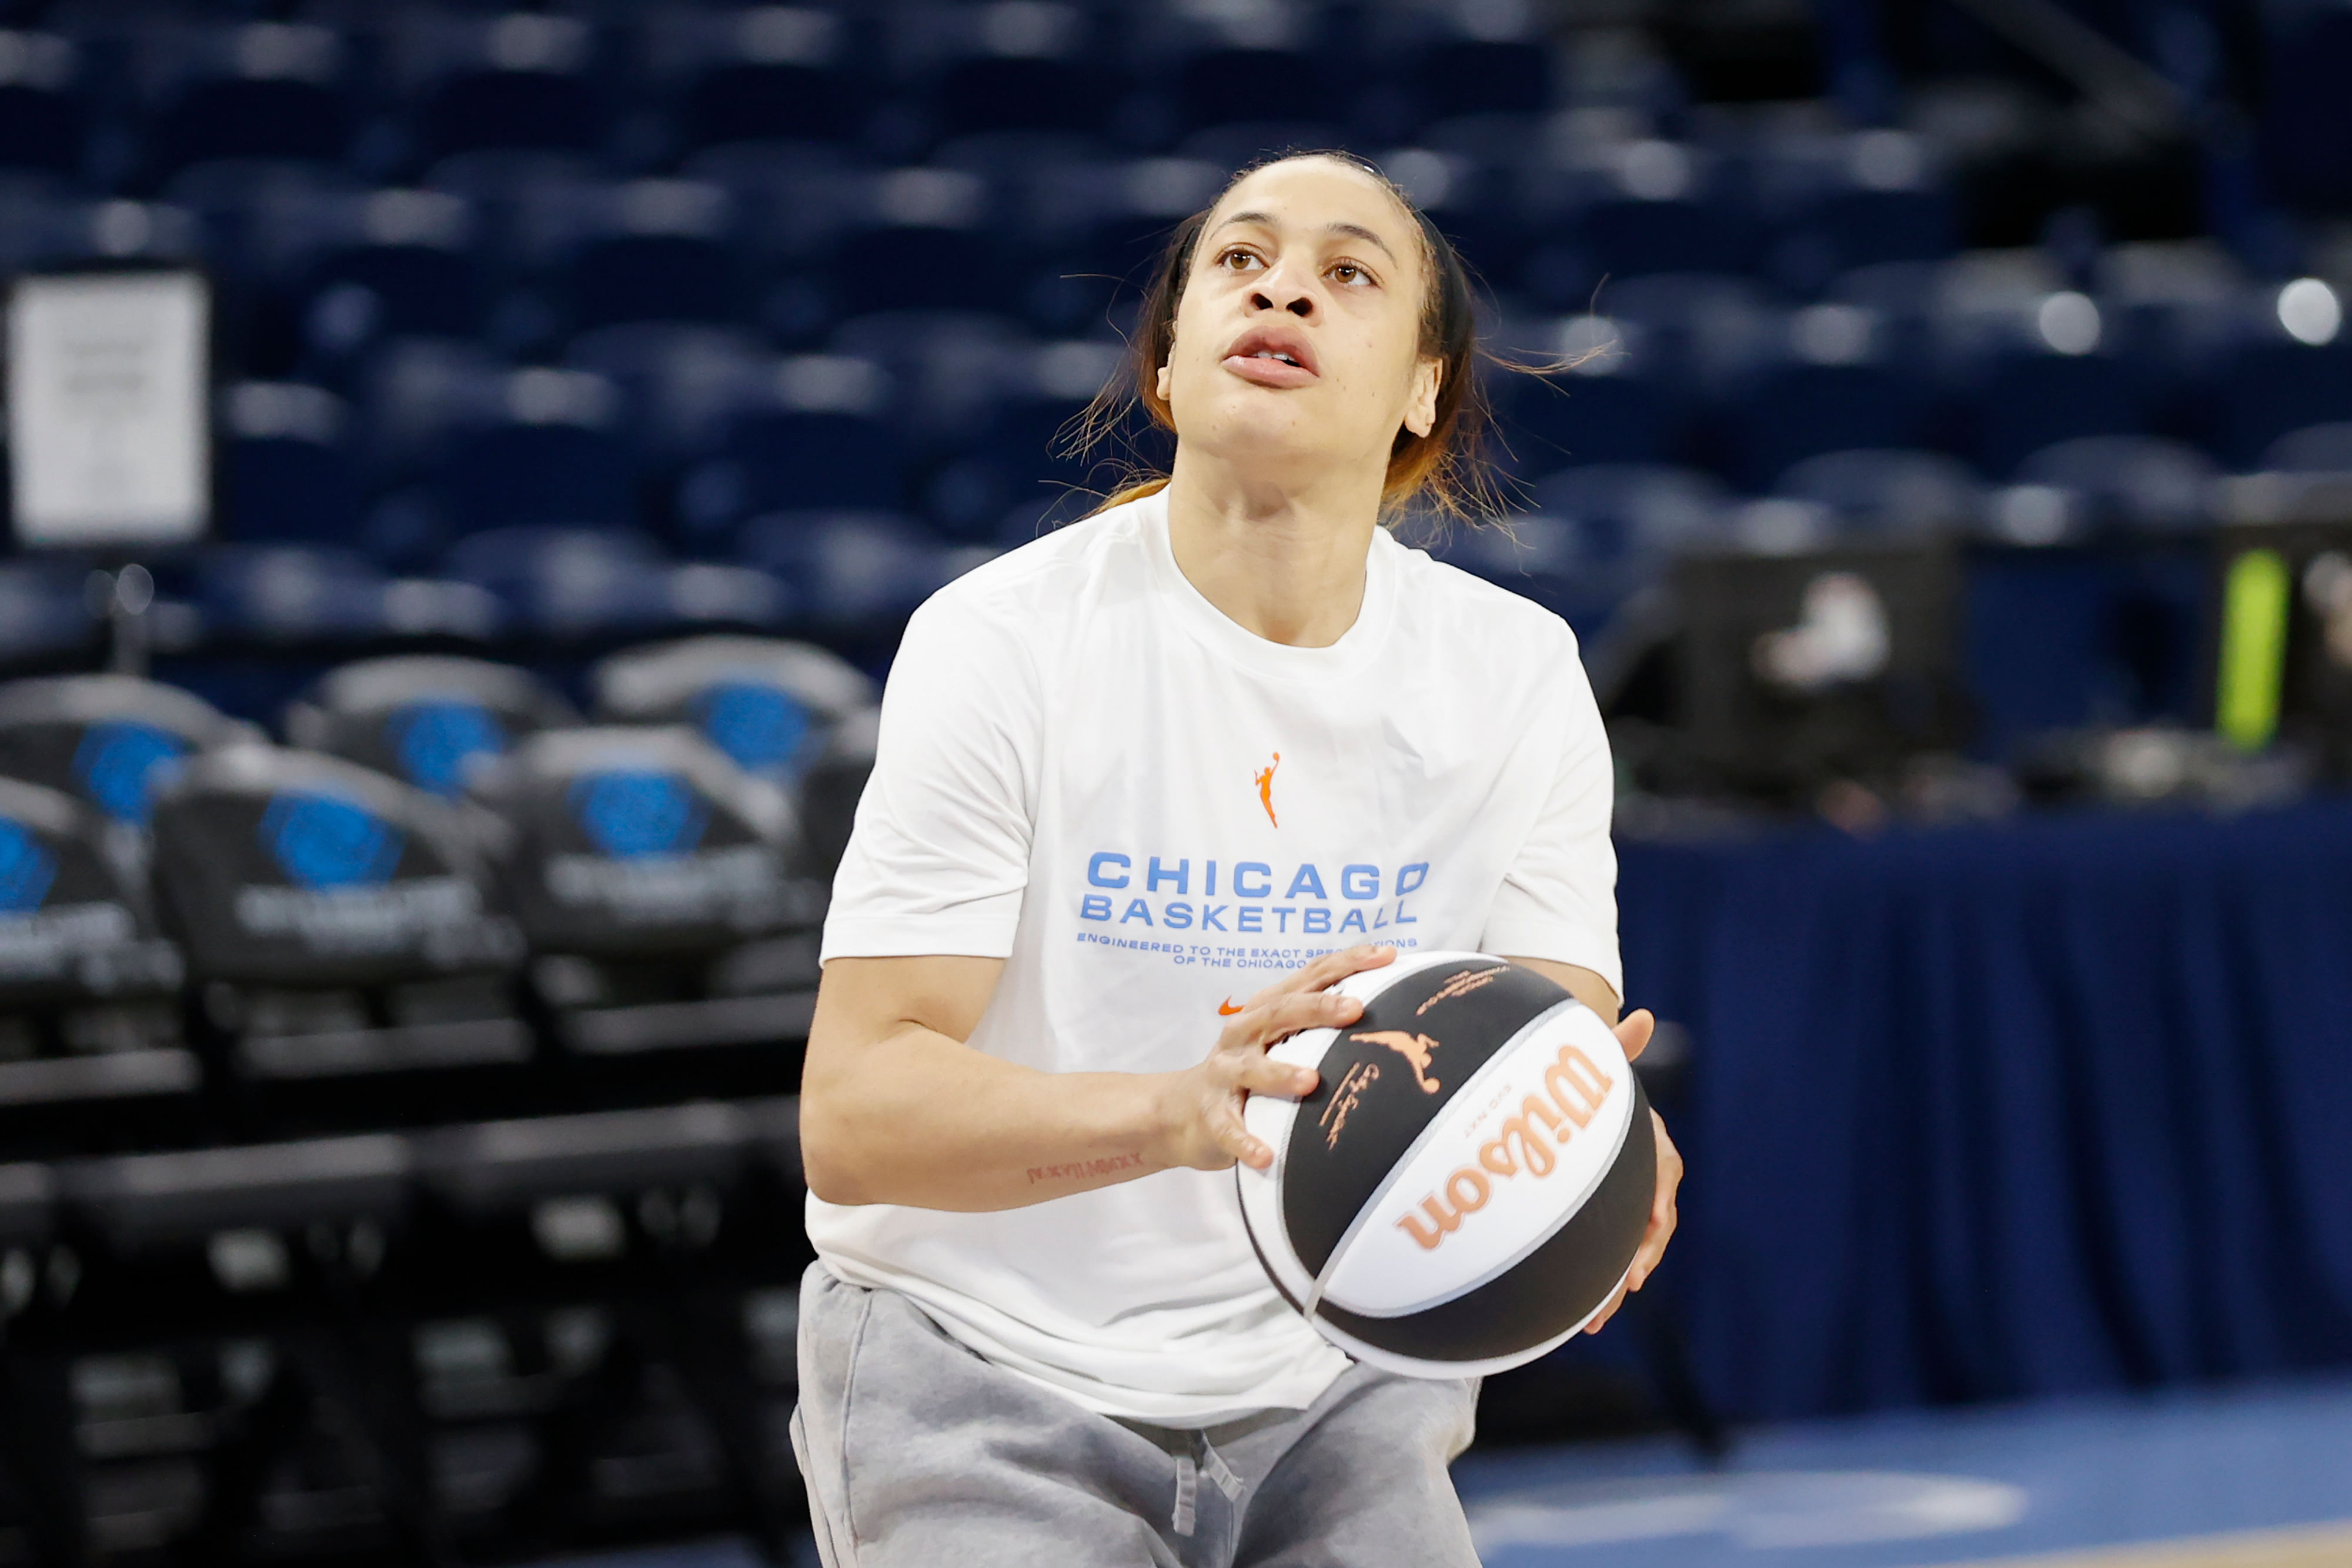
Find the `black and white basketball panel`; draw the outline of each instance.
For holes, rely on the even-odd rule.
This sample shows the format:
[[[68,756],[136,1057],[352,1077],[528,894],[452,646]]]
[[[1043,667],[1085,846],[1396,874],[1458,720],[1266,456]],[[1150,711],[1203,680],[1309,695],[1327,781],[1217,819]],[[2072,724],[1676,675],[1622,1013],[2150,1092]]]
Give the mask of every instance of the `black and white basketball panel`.
[[[1318,1070],[1318,1087],[1303,1100],[1253,1095],[1244,1113],[1249,1129],[1276,1151],[1269,1171],[1236,1166],[1244,1215],[1269,1278],[1324,1337],[1363,1361],[1410,1375],[1453,1377],[1498,1372],[1546,1354],[1590,1322],[1622,1283],[1645,1228],[1655,1189],[1655,1145],[1646,1097],[1611,1028],[1551,979],[1489,955],[1438,951],[1351,977],[1337,988],[1365,1002],[1365,1014],[1348,1029],[1310,1030],[1274,1047],[1272,1056]]]

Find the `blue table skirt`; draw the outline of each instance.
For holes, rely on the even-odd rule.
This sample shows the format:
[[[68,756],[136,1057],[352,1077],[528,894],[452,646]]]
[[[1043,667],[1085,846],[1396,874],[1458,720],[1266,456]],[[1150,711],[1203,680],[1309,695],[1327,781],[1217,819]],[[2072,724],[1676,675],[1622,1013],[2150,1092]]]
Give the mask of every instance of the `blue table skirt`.
[[[1918,1403],[2074,1393],[2352,1362],[2352,803],[2335,801],[2239,817],[2072,815],[1855,840],[1824,828],[1786,830],[1737,842],[1621,844],[1622,927],[1630,998],[1693,1030],[1694,1086],[1677,1130],[1691,1163],[1682,1236],[1668,1266],[1705,1387],[1734,1416],[1779,1418]]]

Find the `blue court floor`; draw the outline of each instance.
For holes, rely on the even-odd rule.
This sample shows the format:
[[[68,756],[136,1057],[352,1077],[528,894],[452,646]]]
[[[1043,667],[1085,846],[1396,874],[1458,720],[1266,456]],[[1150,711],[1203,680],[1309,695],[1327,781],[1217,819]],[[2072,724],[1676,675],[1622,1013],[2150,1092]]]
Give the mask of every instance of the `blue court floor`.
[[[2352,1381],[2104,1401],[1890,1416],[1748,1433],[1725,1468],[1711,1471],[1671,1442],[1467,1456],[1455,1471],[1487,1568],[1926,1568],[1993,1563],[2059,1568],[2352,1568]]]
[[[1468,1455],[1455,1475],[1489,1568],[2352,1568],[2352,1379],[2146,1397],[1889,1416],[1747,1432],[1724,1467],[1711,1470],[1671,1440]],[[757,1568],[755,1556],[736,1542],[719,1542],[567,1562],[560,1568]]]

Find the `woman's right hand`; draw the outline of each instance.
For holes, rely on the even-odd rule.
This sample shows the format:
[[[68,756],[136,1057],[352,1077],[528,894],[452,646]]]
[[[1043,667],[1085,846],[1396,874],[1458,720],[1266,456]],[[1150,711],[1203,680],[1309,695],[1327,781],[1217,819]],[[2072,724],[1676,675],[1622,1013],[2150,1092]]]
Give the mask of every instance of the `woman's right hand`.
[[[1227,1021],[1208,1058],[1193,1068],[1165,1075],[1159,1096],[1162,1165],[1221,1171],[1239,1161],[1262,1171],[1272,1164],[1273,1150],[1245,1130],[1242,1109],[1249,1092],[1300,1096],[1313,1092],[1318,1079],[1314,1071],[1277,1062],[1265,1054],[1270,1047],[1292,1035],[1310,1029],[1344,1027],[1361,1018],[1362,1003],[1328,989],[1349,976],[1393,962],[1396,949],[1383,946],[1362,946],[1325,956],[1256,994]]]

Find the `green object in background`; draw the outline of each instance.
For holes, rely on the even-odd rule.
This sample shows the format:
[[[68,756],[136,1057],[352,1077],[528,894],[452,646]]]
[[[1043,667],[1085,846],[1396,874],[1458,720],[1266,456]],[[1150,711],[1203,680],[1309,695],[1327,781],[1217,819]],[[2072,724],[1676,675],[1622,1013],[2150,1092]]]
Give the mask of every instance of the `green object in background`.
[[[2291,579],[2285,561],[2276,550],[2260,548],[2242,554],[2230,564],[2224,586],[2217,697],[2217,727],[2224,738],[2242,751],[2256,751],[2267,745],[2275,734],[2279,716],[2291,595]]]

